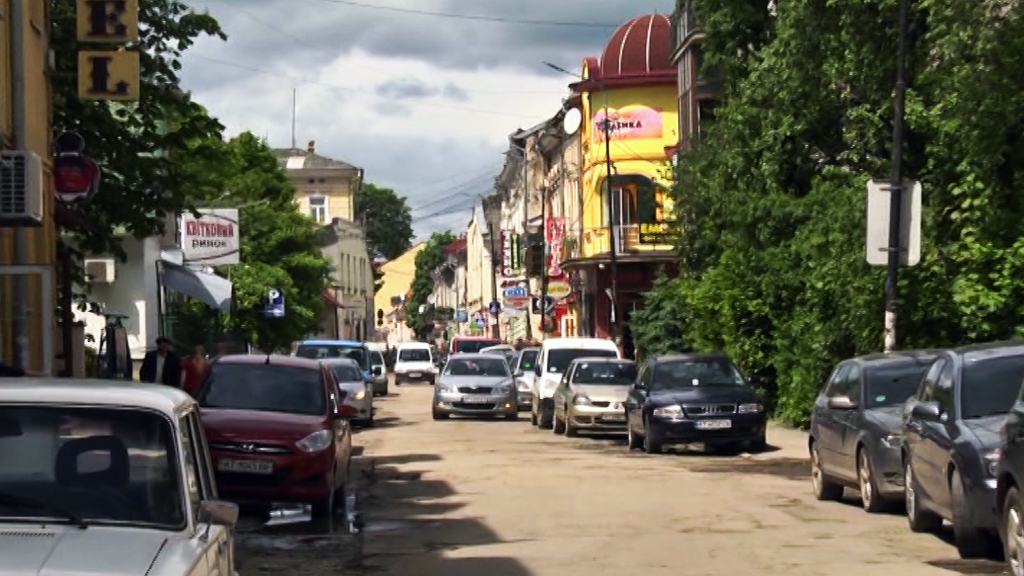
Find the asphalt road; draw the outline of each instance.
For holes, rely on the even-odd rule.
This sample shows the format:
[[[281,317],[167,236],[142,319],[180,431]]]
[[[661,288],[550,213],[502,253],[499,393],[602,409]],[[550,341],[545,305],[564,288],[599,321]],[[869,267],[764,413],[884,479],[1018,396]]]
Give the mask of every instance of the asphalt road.
[[[947,539],[910,533],[902,515],[867,515],[853,497],[844,503],[824,503],[813,500],[807,473],[805,434],[779,427],[769,430],[770,453],[724,457],[689,450],[657,456],[629,452],[620,438],[566,438],[531,427],[525,414],[519,422],[459,420],[431,421],[429,385],[392,387],[392,396],[377,401],[379,427],[359,433],[356,439],[374,461],[374,484],[365,505],[364,566],[368,573],[396,576],[511,576],[734,575],[739,574],[802,576],[846,573],[861,576],[914,576],[1003,573],[1001,564],[982,561],[961,562]]]

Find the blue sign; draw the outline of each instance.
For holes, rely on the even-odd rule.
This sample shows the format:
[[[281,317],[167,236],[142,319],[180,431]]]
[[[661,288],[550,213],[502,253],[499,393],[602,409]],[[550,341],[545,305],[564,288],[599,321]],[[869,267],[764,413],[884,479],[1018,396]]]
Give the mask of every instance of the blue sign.
[[[489,305],[489,309],[490,313],[494,315],[498,315],[501,310],[501,304],[495,301],[491,301]]]
[[[475,323],[477,326],[482,328],[487,326],[487,321],[486,317],[482,316],[478,316],[475,320]]]
[[[267,302],[264,311],[265,317],[280,318],[285,316],[285,301],[283,293],[277,289],[272,289],[268,291]]]
[[[455,321],[460,323],[468,321],[468,314],[466,310],[461,309],[455,311]]]
[[[515,286],[510,286],[505,288],[503,293],[506,299],[515,298],[524,298],[528,297],[528,292],[526,287],[517,285]]]

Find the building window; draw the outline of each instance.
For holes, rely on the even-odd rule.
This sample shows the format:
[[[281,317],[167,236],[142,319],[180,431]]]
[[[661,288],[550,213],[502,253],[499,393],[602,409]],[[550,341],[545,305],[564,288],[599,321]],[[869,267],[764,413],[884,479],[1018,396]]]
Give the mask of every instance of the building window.
[[[327,198],[319,193],[314,193],[309,196],[309,214],[312,219],[319,223],[324,224],[327,222]]]

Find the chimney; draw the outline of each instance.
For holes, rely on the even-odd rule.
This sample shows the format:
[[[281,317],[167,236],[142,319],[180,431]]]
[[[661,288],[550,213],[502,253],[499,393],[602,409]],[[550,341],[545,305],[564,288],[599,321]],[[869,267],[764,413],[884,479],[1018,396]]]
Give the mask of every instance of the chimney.
[[[315,140],[312,140],[308,142],[307,151],[308,154],[313,154],[315,151]]]

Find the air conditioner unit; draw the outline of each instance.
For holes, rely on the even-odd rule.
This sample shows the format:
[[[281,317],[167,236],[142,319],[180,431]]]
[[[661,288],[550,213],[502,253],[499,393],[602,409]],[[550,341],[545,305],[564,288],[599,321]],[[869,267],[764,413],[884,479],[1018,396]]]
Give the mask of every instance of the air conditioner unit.
[[[110,284],[114,282],[116,277],[116,266],[115,261],[111,258],[105,258],[101,259],[85,259],[84,264],[85,273],[90,283],[103,284]]]
[[[43,221],[43,172],[42,161],[39,155],[28,151],[2,151],[0,155],[0,226],[41,226]]]

